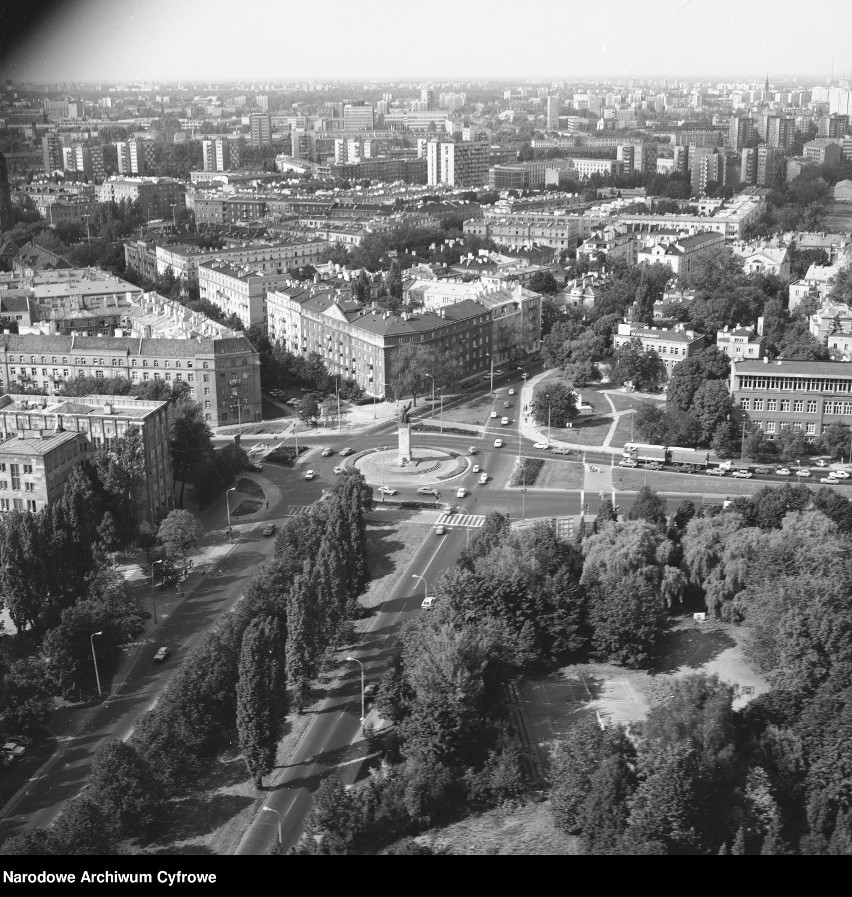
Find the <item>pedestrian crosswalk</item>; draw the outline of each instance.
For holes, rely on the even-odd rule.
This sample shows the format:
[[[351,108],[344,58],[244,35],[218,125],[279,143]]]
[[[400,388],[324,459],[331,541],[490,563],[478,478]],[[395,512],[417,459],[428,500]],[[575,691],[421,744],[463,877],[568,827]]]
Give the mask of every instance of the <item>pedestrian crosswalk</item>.
[[[302,513],[308,511],[311,506],[307,505],[288,505],[284,513],[284,516],[295,516]]]
[[[485,515],[455,514],[444,514],[437,520],[438,525],[475,528],[484,525]]]

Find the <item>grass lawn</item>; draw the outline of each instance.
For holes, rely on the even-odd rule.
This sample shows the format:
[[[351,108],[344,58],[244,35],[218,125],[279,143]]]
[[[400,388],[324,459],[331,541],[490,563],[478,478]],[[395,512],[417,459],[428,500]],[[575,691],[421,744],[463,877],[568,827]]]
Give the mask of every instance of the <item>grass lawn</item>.
[[[490,394],[473,397],[449,409],[445,401],[443,416],[445,422],[454,422],[466,424],[476,424],[481,425],[486,422],[494,401]],[[439,405],[436,404],[436,420],[437,418]]]
[[[632,408],[637,408],[647,401],[656,401],[662,403],[666,402],[664,394],[660,394],[659,398],[617,392],[609,393],[609,397],[612,401],[616,411],[623,411]],[[605,402],[606,397],[602,397]]]
[[[640,435],[635,432],[635,427],[631,427],[631,418],[635,415],[625,414],[619,419],[611,444],[614,447],[620,447],[631,440],[631,435],[635,439]]]
[[[600,414],[598,405],[598,411],[591,417],[582,416],[574,420],[572,428],[551,428],[551,442],[565,442],[572,448],[576,447],[579,438],[581,448],[598,447],[602,445],[612,423],[612,417]],[[546,433],[546,424],[539,428],[541,432]]]
[[[540,489],[556,489],[577,490],[583,487],[583,468],[581,464],[573,462],[554,461],[546,461],[536,480],[535,485],[531,488]]]
[[[825,231],[829,233],[846,232],[852,230],[852,204],[835,202],[828,207],[825,220]]]
[[[641,468],[618,468],[613,471],[613,488],[620,491],[638,491],[645,483],[656,492],[693,493],[702,493],[718,495],[750,495],[767,486],[777,487],[781,485],[781,481],[751,480],[735,479],[728,475],[724,477],[717,477],[704,474],[687,474],[646,471]],[[796,478],[788,478],[794,482]]]

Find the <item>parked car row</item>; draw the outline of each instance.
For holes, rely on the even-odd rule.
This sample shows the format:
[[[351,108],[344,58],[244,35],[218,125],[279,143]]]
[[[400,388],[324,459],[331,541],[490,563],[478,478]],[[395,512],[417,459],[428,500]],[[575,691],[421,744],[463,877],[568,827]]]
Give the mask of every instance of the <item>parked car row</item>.
[[[750,479],[756,476],[772,475],[786,477],[794,475],[800,478],[810,478],[812,474],[811,470],[806,467],[793,468],[781,465],[775,467],[763,466],[729,468],[720,466],[703,468],[688,464],[679,464],[672,468],[675,472],[684,473],[703,473],[713,476],[725,476],[730,472],[732,478]],[[838,484],[850,479],[850,472],[844,469],[838,470],[827,470],[826,462],[821,463],[817,462],[818,466],[827,471],[827,476],[820,479],[820,483],[831,484]],[[642,465],[643,469],[660,471],[665,467],[660,461],[650,461]],[[636,468],[640,466],[639,462],[631,458],[624,458],[618,465],[624,468]]]

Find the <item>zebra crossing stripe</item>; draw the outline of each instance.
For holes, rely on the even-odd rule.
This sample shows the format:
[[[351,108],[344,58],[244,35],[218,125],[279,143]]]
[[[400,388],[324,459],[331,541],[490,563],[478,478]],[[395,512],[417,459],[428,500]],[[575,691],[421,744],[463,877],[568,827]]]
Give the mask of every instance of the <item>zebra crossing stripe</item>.
[[[295,516],[308,510],[310,506],[300,505],[289,505],[286,510],[284,516]]]
[[[449,514],[444,514],[438,519],[438,524],[446,526],[467,527],[475,528],[484,525],[485,515]]]

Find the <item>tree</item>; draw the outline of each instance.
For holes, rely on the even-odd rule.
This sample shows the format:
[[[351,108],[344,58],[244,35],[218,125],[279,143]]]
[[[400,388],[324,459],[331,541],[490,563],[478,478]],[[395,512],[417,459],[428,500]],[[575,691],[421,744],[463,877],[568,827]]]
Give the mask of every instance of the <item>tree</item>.
[[[558,428],[564,428],[568,422],[574,420],[578,413],[576,402],[576,395],[571,388],[564,383],[550,380],[536,387],[531,408],[531,412],[536,423],[540,426],[551,425]]]
[[[661,403],[652,401],[644,401],[634,413],[633,421],[635,429],[641,438],[654,445],[669,445],[669,426],[667,412],[665,408]]]
[[[546,295],[553,295],[558,292],[559,287],[552,273],[548,270],[545,270],[536,272],[527,284],[527,288],[535,292]]]
[[[852,450],[852,429],[846,424],[835,422],[828,425],[819,438],[819,450],[835,459],[840,460],[849,455]]]
[[[315,395],[311,393],[304,396],[299,407],[299,416],[302,421],[311,425],[315,425],[320,415],[320,408]]]
[[[163,797],[155,774],[133,744],[119,740],[105,743],[95,755],[90,780],[90,793],[104,813],[117,827],[119,833],[124,836],[132,836],[145,833],[157,822]]]
[[[116,833],[114,825],[93,797],[83,794],[68,802],[63,812],[54,824],[51,834],[52,838],[59,847],[57,852],[68,856],[111,855],[115,853]]]
[[[619,385],[630,382],[637,389],[653,388],[665,378],[665,365],[654,350],[645,351],[641,341],[638,337],[634,337],[622,345],[615,352],[611,375],[612,383]]]
[[[168,514],[160,524],[158,531],[158,538],[165,548],[167,556],[174,559],[179,558],[185,563],[188,555],[200,545],[201,527],[199,521],[191,512],[181,509],[175,509]]]
[[[123,436],[111,441],[109,446],[98,448],[93,455],[92,460],[102,487],[114,498],[118,518],[123,525],[126,532],[131,531],[132,527],[134,495],[144,482],[146,470],[144,450],[141,431],[134,427],[128,429]]]
[[[29,732],[46,726],[53,711],[52,695],[47,682],[43,663],[36,657],[13,660],[7,669],[0,665],[0,730],[7,732]]]
[[[286,706],[285,700],[286,686],[284,641],[279,621],[271,616],[252,620],[243,635],[237,686],[237,727],[241,749],[250,774],[255,778],[258,788],[262,787],[262,777],[272,770]]]
[[[202,406],[188,396],[184,396],[171,404],[169,411],[170,446],[173,468],[174,485],[180,479],[181,485],[178,502],[180,509],[183,506],[185,483],[194,479],[198,472],[212,457],[213,449],[210,429],[205,421]]]
[[[412,343],[404,343],[394,350],[391,362],[390,378],[388,384],[393,390],[396,400],[405,395],[411,395],[415,406],[418,393],[423,389],[427,374],[438,376],[439,360],[434,350],[429,347]]]
[[[691,412],[701,428],[700,435],[701,443],[705,445],[709,444],[719,425],[729,419],[733,412],[733,401],[730,394],[728,385],[725,381],[713,380],[704,383],[696,390],[693,396]]]
[[[666,520],[665,505],[662,499],[649,487],[643,486],[638,493],[634,502],[628,511],[627,520],[645,520],[661,528],[665,526]]]

